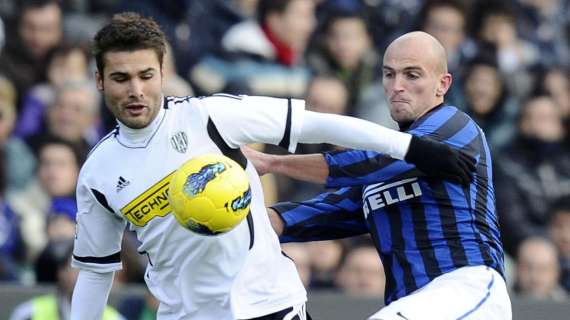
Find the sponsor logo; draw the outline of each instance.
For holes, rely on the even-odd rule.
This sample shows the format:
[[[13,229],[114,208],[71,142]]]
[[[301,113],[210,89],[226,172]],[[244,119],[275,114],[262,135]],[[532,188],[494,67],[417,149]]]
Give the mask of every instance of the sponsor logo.
[[[188,147],[188,139],[187,134],[183,131],[179,131],[170,138],[170,141],[173,148],[180,153],[184,153],[187,151]]]
[[[363,207],[366,218],[370,212],[376,210],[404,201],[421,196],[422,192],[417,178],[410,178],[387,184],[381,183],[368,186],[365,188],[363,198],[364,202]]]
[[[171,210],[168,200],[168,195],[170,180],[173,174],[173,172],[152,186],[143,193],[137,197],[120,210],[127,220],[139,227],[143,227],[150,221],[156,217],[163,217],[172,211]]]

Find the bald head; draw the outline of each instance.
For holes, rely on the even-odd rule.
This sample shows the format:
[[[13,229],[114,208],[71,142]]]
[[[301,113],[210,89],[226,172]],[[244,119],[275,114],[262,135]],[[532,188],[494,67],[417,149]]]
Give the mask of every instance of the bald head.
[[[452,78],[447,69],[447,60],[445,50],[439,41],[432,36],[424,32],[412,32],[399,37],[390,44],[386,50],[383,62],[383,84],[385,93],[389,103],[392,117],[402,127],[409,125],[430,110],[444,102],[444,96],[452,83]]]
[[[434,67],[434,71],[440,74],[444,74],[448,72],[447,63],[447,55],[444,47],[434,36],[422,31],[414,31],[403,35],[394,40],[388,47],[386,50],[385,57],[392,53],[391,51],[399,52],[403,50],[416,53],[430,60],[429,63]]]

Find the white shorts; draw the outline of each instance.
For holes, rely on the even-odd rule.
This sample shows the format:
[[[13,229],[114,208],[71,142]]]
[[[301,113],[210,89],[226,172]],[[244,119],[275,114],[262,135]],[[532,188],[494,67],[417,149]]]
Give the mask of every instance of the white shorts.
[[[484,266],[474,266],[472,267],[463,267],[438,277],[422,288],[405,297],[393,302],[370,317],[369,320],[418,320],[422,319],[439,320],[474,320],[478,319],[491,320],[512,320],[511,304],[504,279],[494,269]]]

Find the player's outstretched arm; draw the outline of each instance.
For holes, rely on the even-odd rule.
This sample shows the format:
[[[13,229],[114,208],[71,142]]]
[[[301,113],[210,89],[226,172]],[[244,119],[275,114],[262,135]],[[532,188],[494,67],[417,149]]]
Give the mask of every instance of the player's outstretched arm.
[[[292,178],[317,184],[325,184],[329,171],[328,165],[322,154],[292,155],[273,155],[257,151],[249,147],[244,146],[240,149],[248,159],[255,167],[259,175],[263,175],[269,173],[281,174]]]
[[[444,179],[456,183],[468,185],[472,180],[476,162],[472,157],[441,142],[433,140],[427,137],[421,137],[389,129],[365,120],[350,117],[306,111],[299,142],[312,143],[318,143],[323,141],[349,148],[375,151],[412,164],[426,175]]]
[[[105,308],[113,280],[114,272],[101,273],[85,270],[80,270],[73,293],[71,307],[71,320],[97,320],[101,319]]]

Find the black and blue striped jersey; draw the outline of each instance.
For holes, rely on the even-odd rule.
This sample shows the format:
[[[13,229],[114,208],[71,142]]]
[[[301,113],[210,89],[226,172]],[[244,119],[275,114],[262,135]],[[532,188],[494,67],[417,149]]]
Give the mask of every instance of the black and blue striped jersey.
[[[285,223],[285,230],[281,242],[325,240],[340,238],[367,233],[371,234],[385,268],[386,278],[385,303],[388,304],[419,289],[438,276],[464,266],[487,265],[504,275],[503,252],[495,206],[492,172],[491,155],[483,132],[471,118],[454,107],[442,105],[432,110],[413,123],[407,131],[415,135],[429,137],[464,151],[478,161],[474,181],[468,186],[462,186],[424,175],[412,165],[374,152],[355,150],[340,151],[324,154],[330,170],[327,187],[344,187],[336,191],[322,194],[312,200],[277,204],[274,208],[280,213]]]

